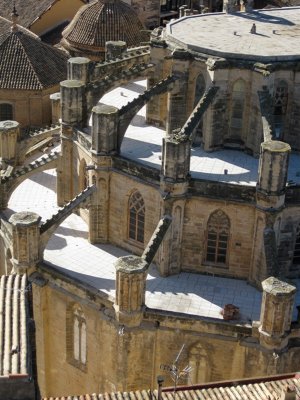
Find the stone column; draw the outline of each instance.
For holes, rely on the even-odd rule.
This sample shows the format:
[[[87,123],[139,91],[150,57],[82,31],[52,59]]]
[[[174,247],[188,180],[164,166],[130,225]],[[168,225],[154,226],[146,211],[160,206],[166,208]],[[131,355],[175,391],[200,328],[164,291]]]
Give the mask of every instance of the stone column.
[[[0,124],[0,163],[3,163],[12,165],[16,165],[17,161],[17,143],[19,136],[19,123],[15,121],[1,121]]]
[[[85,87],[84,83],[79,80],[65,80],[60,83],[61,89],[60,91],[61,95],[61,105],[62,123],[73,126],[81,126],[84,120],[85,108],[86,108],[85,99]]]
[[[61,97],[59,91],[58,93],[54,93],[50,95],[51,104],[52,110],[52,123],[54,124],[58,124],[61,118]]]
[[[261,345],[269,349],[281,349],[287,346],[288,342],[288,333],[290,329],[294,299],[297,288],[285,282],[273,277],[270,277],[262,282],[263,293],[263,297],[261,310],[260,325],[259,329],[260,335],[260,341]]]
[[[162,173],[164,180],[175,183],[176,182],[182,182],[187,180],[190,170],[190,150],[191,144],[189,140],[177,140],[171,137],[167,137],[163,139],[162,160]]]
[[[160,81],[166,77],[170,71],[171,60],[165,57],[170,54],[165,42],[159,36],[151,39],[151,55],[150,57],[151,61],[154,65],[154,71],[149,73],[148,80],[148,88],[153,86]],[[165,127],[166,126],[167,112],[167,92],[158,96],[153,96],[149,101],[146,106],[146,120],[148,124],[153,124]]]
[[[40,260],[39,247],[40,230],[39,225],[41,217],[35,213],[31,212],[20,212],[12,215],[9,220],[12,226],[12,230],[13,252],[12,256],[13,268],[13,272],[16,273],[21,274],[25,272],[30,268],[35,266]]]
[[[257,192],[257,202],[260,207],[265,209],[274,208],[279,208],[283,207],[285,198],[285,191],[288,171],[289,155],[291,149],[289,144],[283,142],[270,140],[261,144],[261,150],[259,166],[259,174]]]
[[[116,317],[119,323],[129,327],[139,326],[142,320],[145,301],[145,292],[148,263],[143,259],[137,256],[129,255],[118,259],[115,266],[116,268],[116,298],[114,307],[116,312]]]
[[[73,57],[68,60],[68,79],[71,80],[78,80],[84,83],[85,83],[89,82],[90,78],[90,59],[89,59],[85,57]]]
[[[177,79],[174,83],[173,89],[168,93],[168,102],[167,107],[168,111],[167,118],[166,130],[168,135],[171,135],[174,130],[182,127],[187,119],[187,111],[186,107],[187,103],[188,78],[189,74],[190,56],[188,52],[182,49],[175,49],[173,53],[172,73]]]
[[[279,266],[277,254],[276,232],[274,226],[281,213],[284,206],[285,198],[285,190],[287,178],[290,147],[287,143],[276,141],[266,141],[261,144],[261,149],[259,167],[259,173],[256,197],[256,216],[251,265],[251,273],[250,280],[257,285],[260,286],[261,281],[271,275],[276,276],[280,276],[281,272]]]
[[[62,119],[61,142],[61,147],[62,157],[60,158],[57,170],[57,193],[58,205],[62,206],[74,197],[73,180],[73,127],[82,127],[86,117],[85,86],[83,82],[76,80],[68,80],[61,82],[61,109]]]
[[[92,151],[98,154],[108,154],[112,152],[117,150],[117,138],[118,130],[117,132],[119,118],[118,113],[118,108],[108,105],[102,104],[97,106],[93,107],[92,112]]]
[[[127,50],[127,46],[126,42],[122,41],[107,41],[105,45],[105,61],[109,61],[113,59],[119,58],[123,58],[122,57]]]

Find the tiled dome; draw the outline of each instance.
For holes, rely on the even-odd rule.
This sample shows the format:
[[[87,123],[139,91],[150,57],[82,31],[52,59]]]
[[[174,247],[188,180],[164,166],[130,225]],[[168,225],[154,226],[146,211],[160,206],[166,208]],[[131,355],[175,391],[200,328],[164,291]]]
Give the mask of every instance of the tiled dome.
[[[80,53],[88,56],[93,54],[100,53],[104,54],[106,41],[123,41],[127,43],[127,46],[134,46],[139,44],[141,40],[141,35],[140,31],[143,29],[143,25],[134,11],[129,5],[120,0],[97,0],[89,4],[82,7],[77,13],[71,22],[63,32],[63,39],[62,43],[71,53],[79,55]]]

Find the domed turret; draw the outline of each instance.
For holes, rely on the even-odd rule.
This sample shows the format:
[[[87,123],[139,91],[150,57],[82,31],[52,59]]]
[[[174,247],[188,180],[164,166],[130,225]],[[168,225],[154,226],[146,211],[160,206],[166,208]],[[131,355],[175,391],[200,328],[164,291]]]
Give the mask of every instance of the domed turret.
[[[105,43],[108,41],[122,41],[126,42],[127,46],[134,46],[139,44],[141,40],[141,32],[143,25],[132,8],[127,4],[120,0],[97,0],[89,4],[82,7],[77,13],[71,22],[63,32],[63,36],[62,45],[69,51],[72,56],[80,56],[84,55],[95,60],[101,60],[105,58]]]

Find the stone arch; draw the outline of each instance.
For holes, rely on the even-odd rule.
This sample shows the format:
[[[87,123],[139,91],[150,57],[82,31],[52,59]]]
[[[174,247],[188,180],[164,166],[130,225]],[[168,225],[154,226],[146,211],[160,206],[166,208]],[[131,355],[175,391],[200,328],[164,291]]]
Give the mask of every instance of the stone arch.
[[[217,265],[225,267],[228,263],[228,249],[230,233],[230,221],[228,216],[222,210],[218,209],[211,214],[209,218],[207,223],[206,240],[206,255],[205,259],[206,263]]]
[[[191,370],[190,376],[191,384],[200,384],[209,381],[211,374],[212,367],[210,361],[207,350],[203,346],[201,343],[198,343],[192,347],[189,352],[189,363]]]
[[[128,239],[143,244],[144,242],[145,220],[145,213],[146,213],[144,200],[141,194],[138,190],[133,190],[129,196],[128,205],[128,222],[127,227],[128,231]]]
[[[206,87],[206,82],[204,76],[202,72],[200,72],[197,77],[196,80],[195,86],[194,107],[195,107],[203,95],[205,91]],[[193,143],[193,145],[201,145],[203,141],[203,118],[200,122],[198,127],[196,131],[195,137]]]
[[[285,118],[287,112],[288,100],[288,83],[283,79],[279,79],[275,81],[273,97],[273,113],[275,132],[276,139],[282,140],[283,138]]]
[[[228,144],[235,144],[244,145],[244,136],[243,132],[244,126],[245,106],[246,100],[246,83],[241,77],[233,83],[232,87],[230,103],[229,131]]]
[[[14,109],[12,104],[7,102],[1,102],[0,105],[0,121],[13,120],[14,114]]]

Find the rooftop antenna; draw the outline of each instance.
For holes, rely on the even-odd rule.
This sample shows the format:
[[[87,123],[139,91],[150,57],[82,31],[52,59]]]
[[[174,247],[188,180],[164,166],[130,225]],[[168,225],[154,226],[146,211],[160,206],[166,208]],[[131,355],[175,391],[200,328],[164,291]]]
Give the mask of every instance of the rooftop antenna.
[[[188,376],[192,369],[193,368],[188,365],[187,365],[182,369],[179,368],[179,361],[185,346],[185,344],[183,344],[174,361],[171,365],[166,364],[162,364],[159,368],[163,370],[169,372],[170,376],[174,383],[174,387],[173,392],[174,400],[176,397],[176,392],[177,386],[179,381],[184,379]]]

